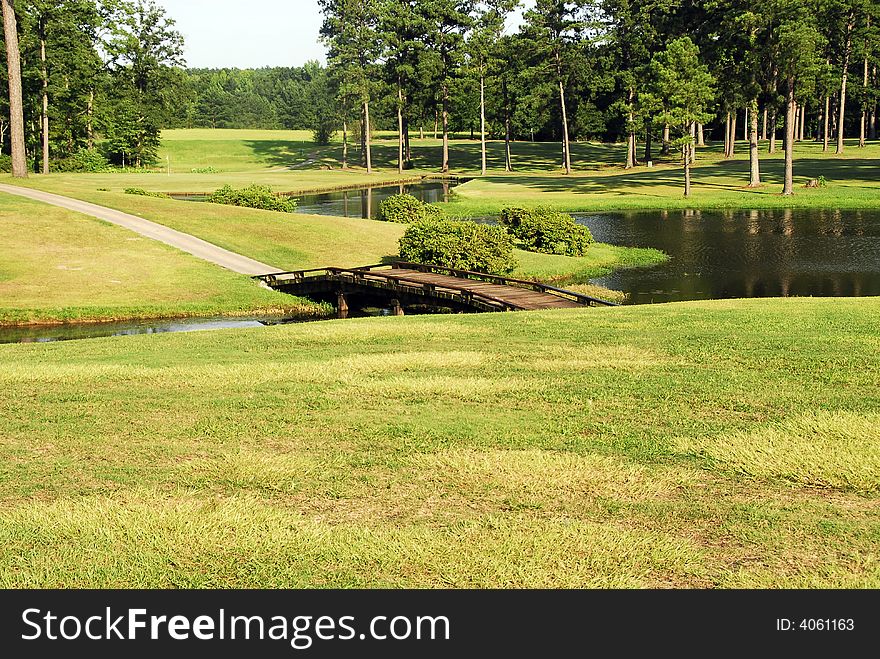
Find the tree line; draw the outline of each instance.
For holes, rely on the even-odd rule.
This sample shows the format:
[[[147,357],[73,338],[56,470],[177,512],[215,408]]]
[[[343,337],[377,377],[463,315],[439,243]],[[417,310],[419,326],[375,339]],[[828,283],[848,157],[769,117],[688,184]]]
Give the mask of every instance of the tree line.
[[[765,138],[772,153],[781,138],[786,156],[785,194],[792,193],[792,149],[795,141],[812,137],[843,152],[845,135],[858,136],[860,145],[876,137],[880,6],[875,0],[538,0],[529,4],[519,31],[512,34],[503,29],[518,0],[318,0],[325,20],[320,33],[328,51],[328,74],[337,102],[337,123],[343,137],[343,166],[347,165],[350,128],[356,126],[362,166],[371,169],[370,132],[376,123],[390,123],[387,107],[391,100],[399,137],[399,170],[409,167],[412,127],[438,126],[443,140],[440,170],[450,169],[448,139],[455,119],[476,128],[482,142],[482,170],[486,172],[486,138],[504,139],[507,171],[515,166],[510,144],[515,138],[559,141],[561,168],[571,173],[571,139],[626,140],[625,167],[632,168],[655,157],[655,144],[665,156],[673,146],[680,151],[686,170],[710,128],[725,144],[725,155],[732,156],[739,129],[750,144],[750,186],[760,185],[759,141]],[[375,104],[385,109],[376,122]]]
[[[174,28],[174,23],[153,0],[2,0],[4,52],[8,63],[0,78],[0,152],[11,155],[11,166],[16,176],[24,176],[29,171],[48,172],[53,165],[59,168],[110,163],[137,167],[155,163],[161,129],[174,113],[183,78],[182,37]]]
[[[759,147],[786,152],[785,192],[792,192],[791,150],[795,141],[812,138],[841,154],[845,136],[876,140],[880,19],[877,0],[533,0],[515,34],[504,28],[518,0],[318,0],[324,19],[320,37],[326,46],[328,63],[252,70],[183,69],[182,40],[172,21],[153,0],[2,0],[8,75],[0,74],[0,130],[0,153],[27,152],[18,169],[43,170],[100,149],[114,165],[147,165],[155,161],[161,127],[310,128],[320,143],[341,132],[343,166],[348,166],[353,142],[362,165],[372,171],[371,133],[376,128],[398,132],[398,168],[411,167],[411,135],[432,134],[442,139],[440,171],[450,171],[449,135],[466,132],[482,141],[482,171],[487,171],[486,139],[504,140],[506,170],[514,169],[516,140],[552,141],[560,144],[559,163],[566,173],[572,170],[571,140],[626,141],[622,165],[630,169],[676,150],[687,168],[706,138],[723,139],[725,155],[733,156],[737,137],[749,141],[751,186],[761,185]]]

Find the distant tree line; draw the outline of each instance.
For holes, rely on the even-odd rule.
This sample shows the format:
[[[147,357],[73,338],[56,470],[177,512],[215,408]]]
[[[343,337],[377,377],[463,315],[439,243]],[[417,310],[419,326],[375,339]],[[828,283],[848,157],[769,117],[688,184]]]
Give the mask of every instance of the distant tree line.
[[[343,166],[347,165],[349,128],[357,128],[361,164],[370,169],[370,131],[377,126],[399,129],[399,169],[409,167],[411,132],[440,131],[444,144],[439,168],[449,170],[449,130],[471,129],[482,138],[504,139],[507,147],[506,169],[515,165],[509,142],[516,139],[552,140],[561,143],[560,166],[571,172],[570,140],[626,141],[625,167],[631,168],[677,148],[687,166],[709,131],[725,143],[725,155],[732,156],[737,135],[750,141],[750,185],[760,185],[758,141],[765,138],[772,153],[782,139],[787,157],[785,193],[791,193],[791,151],[794,141],[813,138],[842,153],[844,135],[876,140],[880,6],[876,0],[534,0],[525,13],[523,26],[514,35],[504,31],[505,20],[519,3],[512,0],[318,0],[325,20],[320,34],[328,49],[329,75],[337,102],[336,126],[344,138]]]
[[[174,23],[153,0],[2,0],[4,27],[2,38],[7,65],[0,74],[0,154],[11,154],[19,175],[28,171],[48,171],[52,168],[101,167],[109,164],[139,166],[155,163],[161,128],[169,122],[183,86],[182,36],[174,29]]]
[[[760,185],[759,147],[786,151],[786,192],[791,192],[791,149],[797,140],[814,139],[842,154],[845,136],[876,140],[880,30],[880,2],[873,0],[533,0],[517,33],[505,31],[506,21],[520,3],[516,0],[318,0],[324,19],[320,35],[327,48],[328,63],[249,70],[182,69],[182,39],[155,0],[1,0],[5,18],[6,35],[13,28],[20,45],[23,138],[31,170],[100,147],[112,163],[150,164],[155,158],[161,127],[291,128],[312,130],[318,143],[341,135],[343,167],[349,165],[351,147],[363,166],[372,170],[371,133],[376,129],[397,131],[399,170],[411,167],[411,136],[431,134],[444,140],[438,168],[449,171],[449,135],[456,133],[506,142],[506,170],[516,167],[515,140],[553,141],[560,144],[559,166],[569,173],[572,167],[571,140],[623,141],[627,146],[621,165],[631,169],[676,149],[686,166],[707,138],[723,140],[725,155],[733,156],[736,138],[750,142],[750,185]],[[0,152],[11,153],[15,121],[7,99],[15,95],[4,69],[0,107]]]

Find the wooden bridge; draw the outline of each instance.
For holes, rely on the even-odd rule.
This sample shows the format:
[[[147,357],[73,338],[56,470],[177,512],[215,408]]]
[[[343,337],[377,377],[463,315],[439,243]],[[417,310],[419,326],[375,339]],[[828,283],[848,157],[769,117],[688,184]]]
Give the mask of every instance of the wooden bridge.
[[[462,311],[486,312],[573,308],[589,306],[619,306],[615,303],[540,283],[447,268],[441,266],[396,262],[349,269],[332,267],[262,275],[257,277],[274,289],[287,293],[326,301],[336,305],[339,318],[346,318],[351,307],[390,307],[394,315],[403,315],[405,307],[418,306],[444,307]]]

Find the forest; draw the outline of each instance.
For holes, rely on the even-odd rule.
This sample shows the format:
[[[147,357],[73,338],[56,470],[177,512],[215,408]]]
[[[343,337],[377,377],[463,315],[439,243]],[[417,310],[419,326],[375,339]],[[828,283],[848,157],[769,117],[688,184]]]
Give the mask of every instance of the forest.
[[[324,19],[320,37],[327,49],[328,64],[254,69],[186,69],[182,55],[183,39],[163,9],[150,0],[17,0],[26,144],[32,167],[76,168],[96,162],[93,152],[117,165],[151,165],[155,160],[161,128],[180,127],[310,129],[319,143],[341,138],[347,166],[349,141],[358,146],[356,158],[370,170],[370,136],[374,130],[394,130],[400,137],[400,170],[409,167],[410,135],[493,139],[554,141],[561,143],[560,165],[570,172],[569,140],[627,141],[625,167],[634,167],[677,148],[686,162],[693,147],[709,139],[725,141],[725,153],[732,156],[736,138],[750,141],[754,153],[752,183],[759,179],[757,147],[765,139],[770,152],[802,138],[822,141],[826,149],[844,150],[843,138],[877,139],[879,4],[873,0],[582,0],[529,2],[518,30],[507,28],[517,0],[319,0]],[[0,106],[1,149],[8,154],[9,105]],[[446,148],[439,169],[450,168]]]

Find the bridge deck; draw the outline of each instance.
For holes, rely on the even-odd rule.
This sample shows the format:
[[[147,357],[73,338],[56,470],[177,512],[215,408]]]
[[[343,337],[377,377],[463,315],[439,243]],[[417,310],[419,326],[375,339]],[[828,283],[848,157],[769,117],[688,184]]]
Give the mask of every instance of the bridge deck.
[[[501,301],[511,306],[524,310],[533,310],[563,308],[578,308],[584,306],[576,301],[537,291],[444,275],[417,271],[404,268],[381,271],[382,278],[405,282],[415,282],[432,285],[439,288],[447,288],[466,291],[482,296]]]
[[[269,274],[258,277],[271,287],[292,294],[309,296],[337,302],[341,312],[348,308],[348,297],[376,297],[384,298],[400,309],[407,305],[432,304],[476,311],[498,311],[576,308],[587,306],[618,306],[614,303],[538,282],[519,280],[501,276],[453,269],[436,265],[395,262],[349,269],[333,267]]]

